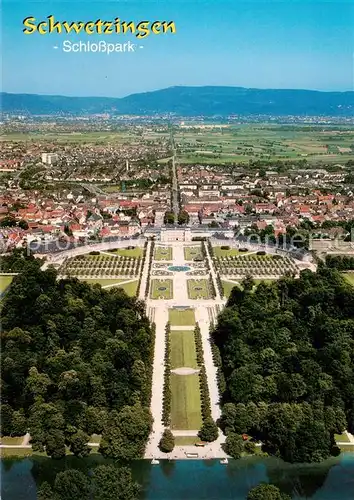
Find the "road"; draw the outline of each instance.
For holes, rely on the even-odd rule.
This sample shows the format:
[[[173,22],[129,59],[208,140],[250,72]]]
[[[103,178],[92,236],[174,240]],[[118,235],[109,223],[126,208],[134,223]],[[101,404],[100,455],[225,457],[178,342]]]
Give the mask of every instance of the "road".
[[[170,138],[172,154],[172,209],[175,217],[175,221],[177,224],[179,210],[178,191],[178,183],[176,167],[176,153],[174,140],[172,128],[170,130]]]

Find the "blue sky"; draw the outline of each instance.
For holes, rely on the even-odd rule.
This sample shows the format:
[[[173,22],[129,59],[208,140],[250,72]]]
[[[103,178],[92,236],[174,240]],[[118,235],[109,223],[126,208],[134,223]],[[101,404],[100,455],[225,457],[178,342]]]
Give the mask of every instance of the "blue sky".
[[[2,44],[3,64],[2,91],[12,92],[88,96],[120,96],[177,85],[223,85],[265,88],[300,88],[324,90],[353,90],[354,4],[353,0],[264,0],[260,1],[224,0],[139,0],[84,1],[2,0]],[[98,39],[116,43],[128,41],[136,42],[135,37],[126,35],[96,36],[74,35],[23,35],[22,20],[33,15],[39,22],[51,14],[63,21],[113,20],[116,16],[125,21],[158,20],[175,21],[178,33],[145,38],[141,44],[145,47],[133,53],[107,54],[63,53],[62,46],[63,40],[94,42]]]

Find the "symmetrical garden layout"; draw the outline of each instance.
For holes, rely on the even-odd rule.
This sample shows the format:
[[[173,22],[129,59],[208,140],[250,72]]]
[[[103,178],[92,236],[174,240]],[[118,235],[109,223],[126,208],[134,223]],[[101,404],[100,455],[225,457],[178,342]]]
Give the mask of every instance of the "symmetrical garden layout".
[[[242,286],[241,282],[244,277],[251,275],[255,278],[255,287],[262,279],[269,280],[276,279],[288,272],[298,275],[298,268],[291,258],[228,247],[219,245],[212,248],[207,242],[186,243],[182,242],[164,243],[156,242],[148,245],[147,255],[151,247],[151,261],[149,277],[147,307],[149,317],[156,323],[155,357],[154,362],[151,409],[154,420],[154,427],[144,455],[148,458],[166,458],[166,454],[159,450],[159,442],[165,427],[170,428],[175,438],[175,447],[169,458],[186,458],[185,454],[198,452],[194,445],[198,440],[198,432],[208,413],[216,421],[220,415],[217,371],[213,361],[209,333],[211,323],[216,321],[218,314],[226,303],[226,298],[233,286]],[[200,458],[226,457],[221,445],[225,438],[220,431],[218,439],[198,454]],[[224,295],[223,286],[230,289]]]
[[[64,261],[59,270],[59,277],[71,276],[79,278],[93,284],[97,283],[105,288],[116,287],[123,288],[129,296],[135,296],[137,293],[138,285],[143,263],[143,249],[139,248],[131,247],[130,248],[118,249],[108,251],[94,252],[70,258]]]

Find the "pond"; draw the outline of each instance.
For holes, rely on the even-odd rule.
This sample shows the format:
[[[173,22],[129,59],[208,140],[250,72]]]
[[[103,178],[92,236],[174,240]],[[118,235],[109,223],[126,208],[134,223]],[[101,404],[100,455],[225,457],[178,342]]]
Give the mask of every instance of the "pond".
[[[191,268],[188,266],[169,266],[168,269],[169,271],[178,272],[185,272],[190,270]]]

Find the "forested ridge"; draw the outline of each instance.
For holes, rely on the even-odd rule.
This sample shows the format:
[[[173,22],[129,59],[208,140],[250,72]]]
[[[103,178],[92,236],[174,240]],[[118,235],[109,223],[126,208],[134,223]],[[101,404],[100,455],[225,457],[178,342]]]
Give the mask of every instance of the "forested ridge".
[[[234,288],[226,307],[221,314],[212,338],[220,351],[222,373],[225,377],[226,389],[223,395],[223,409],[220,424],[227,434],[227,448],[230,453],[239,447],[239,434],[246,433],[263,442],[265,450],[290,462],[308,462],[319,461],[340,452],[334,441],[334,434],[345,430],[354,431],[354,289],[345,282],[338,271],[323,266],[315,273],[303,270],[300,279],[284,278],[271,284],[261,283],[254,292],[251,280],[246,280],[244,290]]]
[[[74,454],[81,457],[89,454],[87,444],[92,433],[102,434],[100,451],[106,456],[122,459],[136,458],[142,455],[152,424],[152,418],[149,410],[154,333],[145,314],[144,303],[129,297],[120,289],[103,290],[99,285],[91,286],[76,279],[57,280],[56,270],[52,269],[41,271],[39,267],[41,263],[30,257],[20,266],[23,272],[15,277],[2,302],[1,319],[2,323],[1,346],[2,385],[1,397],[2,435],[22,435],[29,429],[33,450],[45,451],[50,457],[59,458],[65,454],[65,447],[69,447]],[[23,256],[17,255],[18,260],[24,261]]]

